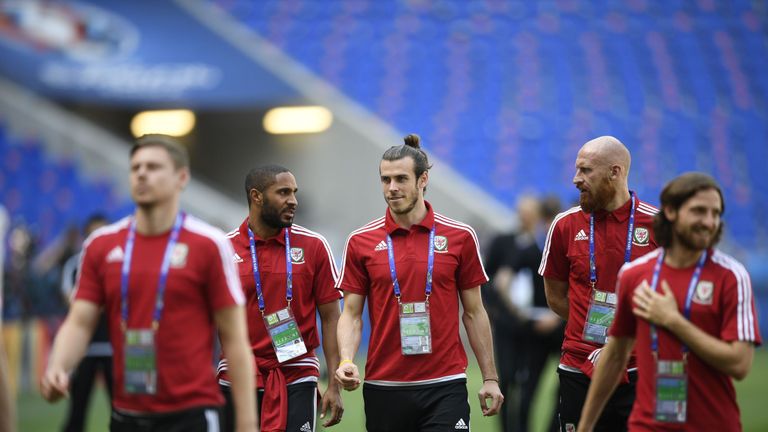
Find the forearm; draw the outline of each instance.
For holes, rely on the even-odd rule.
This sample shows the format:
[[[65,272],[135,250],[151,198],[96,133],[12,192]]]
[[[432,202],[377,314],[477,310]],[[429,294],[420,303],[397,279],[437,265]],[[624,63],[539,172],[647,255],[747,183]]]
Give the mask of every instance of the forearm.
[[[361,339],[363,325],[361,316],[348,313],[346,309],[341,315],[338,322],[337,331],[338,349],[341,360],[353,360],[356,353],[359,347]]]
[[[545,292],[547,303],[552,311],[554,312],[564,320],[568,321],[569,312],[568,289],[569,289],[568,282],[549,278],[545,278],[544,281]]]
[[[601,354],[590,384],[585,402],[583,406],[578,430],[581,432],[587,431],[591,431],[594,427],[607,402],[621,381],[622,376],[625,372],[626,365],[631,351],[631,343],[629,349],[619,348],[612,339],[606,346]],[[623,342],[621,345],[626,346]]]
[[[229,376],[235,411],[235,417],[237,425],[251,427],[257,425],[257,420],[255,412],[255,392],[253,363],[252,354],[246,344],[231,336],[222,338],[222,347],[227,356],[227,372]]]
[[[68,373],[76,367],[85,354],[92,335],[93,329],[79,323],[70,316],[64,322],[56,335],[51,352],[48,364],[48,369],[60,370]]]
[[[498,379],[498,374],[495,367],[493,342],[489,320],[484,308],[480,307],[473,310],[469,310],[465,309],[462,318],[472,350],[477,360],[483,379]]]
[[[550,299],[548,296],[548,304],[551,310],[555,313],[562,319],[567,321],[569,314],[569,305],[567,297],[554,298]]]
[[[322,343],[324,355],[326,361],[326,365],[329,375],[333,374],[338,366],[340,361],[338,340],[337,335],[337,330],[339,319],[338,304],[334,302],[336,314],[325,314],[321,313]],[[329,389],[333,389],[338,388],[338,384],[335,380],[331,379],[328,384]]]
[[[671,320],[667,328],[689,347],[692,352],[713,368],[738,380],[744,379],[751,368],[753,356],[753,349],[751,344],[745,349],[736,343],[724,341],[705,332],[679,314],[675,319]]]

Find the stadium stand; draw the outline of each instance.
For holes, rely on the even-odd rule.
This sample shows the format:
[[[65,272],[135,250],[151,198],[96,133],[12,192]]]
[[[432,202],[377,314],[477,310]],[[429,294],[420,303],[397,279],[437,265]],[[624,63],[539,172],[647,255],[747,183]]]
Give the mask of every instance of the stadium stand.
[[[12,136],[4,125],[0,124],[0,159],[2,166],[0,173],[0,202],[4,203],[15,222],[32,226],[35,236],[40,238],[44,243],[53,239],[70,225],[79,226],[94,212],[103,212],[114,219],[129,212],[132,206],[127,197],[117,191],[108,180],[96,177],[92,178],[84,175],[75,160],[59,160],[46,153],[43,147],[33,138],[18,139]]]
[[[683,170],[700,170],[713,173],[725,187],[728,198],[729,239],[747,250],[766,244],[768,231],[760,221],[768,217],[768,180],[762,171],[767,160],[768,48],[764,42],[767,9],[759,3],[742,0],[724,2],[683,0],[666,2],[565,0],[541,2],[453,1],[277,1],[216,0],[218,6],[352,98],[402,131],[422,131],[426,148],[510,206],[520,192],[555,192],[568,202],[576,196],[570,186],[574,153],[586,138],[604,134],[615,134],[628,144],[636,160],[631,182],[642,196],[655,197],[665,181]]]

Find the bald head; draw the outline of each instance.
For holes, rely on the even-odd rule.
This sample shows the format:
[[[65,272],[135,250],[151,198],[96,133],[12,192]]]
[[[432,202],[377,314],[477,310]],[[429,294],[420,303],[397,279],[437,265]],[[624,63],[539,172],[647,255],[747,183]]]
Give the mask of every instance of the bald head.
[[[595,163],[602,166],[607,167],[619,166],[624,179],[627,179],[631,163],[631,156],[629,151],[623,143],[613,136],[602,136],[589,141],[583,145],[579,152],[579,156],[583,156],[590,159]]]
[[[596,210],[603,210],[612,211],[622,205],[629,199],[628,182],[628,177],[631,161],[630,152],[619,140],[611,136],[601,136],[585,143],[578,153],[576,160],[576,173],[573,182],[580,191],[580,204],[583,210],[590,212]]]

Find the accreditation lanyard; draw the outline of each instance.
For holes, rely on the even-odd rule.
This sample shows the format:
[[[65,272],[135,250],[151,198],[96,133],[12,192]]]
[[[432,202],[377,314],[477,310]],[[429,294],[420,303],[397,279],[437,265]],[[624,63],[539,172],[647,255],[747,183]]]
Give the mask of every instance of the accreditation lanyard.
[[[591,288],[595,289],[597,279],[596,268],[594,222],[594,212],[590,214],[589,251],[590,281]],[[634,228],[636,203],[635,193],[630,190],[631,204],[628,227],[626,239],[624,263],[629,262],[631,259],[632,237]]]
[[[707,251],[704,250],[697,264],[690,281],[687,293],[683,312],[686,319],[690,320],[692,301],[701,273],[707,257]],[[655,265],[650,288],[653,292],[657,290],[658,282],[661,269],[665,254],[665,252],[662,248]],[[658,333],[655,325],[650,324],[651,340],[651,346],[654,356],[658,359]],[[683,343],[681,343],[684,357],[687,353],[689,348]]]
[[[434,248],[435,226],[434,222],[429,234],[428,259],[425,291],[426,297],[427,304],[432,290],[434,259]],[[393,284],[393,288],[394,294],[397,299],[398,303],[400,303],[401,291],[399,282],[397,277],[395,265],[395,257],[392,239],[391,236],[387,233],[388,258],[391,277]]]
[[[255,240],[252,230],[248,227],[250,249],[253,271],[253,275],[256,287],[259,310],[264,315],[265,305],[259,270],[257,256]],[[286,299],[289,305],[292,299],[292,262],[290,252],[291,251],[290,242],[289,228],[285,228],[285,244],[286,266],[287,281],[286,282]]]
[[[171,257],[179,236],[185,215],[181,212],[177,214],[165,251],[161,267],[156,296],[155,308],[153,316],[152,327],[157,329],[164,306],[163,298],[169,271]],[[133,247],[134,249],[136,230],[136,220],[134,216],[131,221],[128,232],[125,247],[125,254],[122,267],[121,276],[121,325],[124,330],[127,328],[127,323],[129,314],[128,299],[128,289]]]

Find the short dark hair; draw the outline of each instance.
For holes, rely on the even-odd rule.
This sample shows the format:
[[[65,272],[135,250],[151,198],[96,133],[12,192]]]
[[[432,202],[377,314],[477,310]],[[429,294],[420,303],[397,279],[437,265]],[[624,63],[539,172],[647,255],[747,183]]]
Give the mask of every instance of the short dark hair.
[[[249,171],[245,178],[245,182],[244,183],[248,206],[250,207],[251,200],[250,195],[250,190],[255,189],[262,193],[270,186],[276,182],[276,176],[281,173],[290,172],[286,167],[274,164],[265,164],[257,167]]]
[[[188,150],[179,141],[167,135],[161,134],[145,134],[135,140],[130,152],[131,158],[140,148],[149,147],[160,147],[165,149],[171,158],[176,169],[185,168],[189,168],[190,164]]]
[[[420,148],[420,137],[416,134],[410,134],[404,137],[404,145],[393,146],[384,152],[381,160],[394,161],[409,157],[414,161],[414,172],[417,179],[425,172],[433,167],[429,162],[427,154]]]
[[[102,213],[98,212],[90,215],[86,220],[82,227],[82,231],[84,235],[88,235],[91,228],[94,224],[101,224],[106,225],[109,221],[106,215]]]
[[[670,209],[679,210],[684,203],[700,191],[709,190],[715,190],[719,194],[721,201],[721,212],[725,212],[725,203],[721,189],[716,180],[710,176],[706,174],[698,172],[687,172],[675,178],[666,184],[661,193],[660,198],[660,210],[654,217],[653,224],[653,228],[655,239],[658,245],[665,248],[671,246],[673,237],[673,223],[665,216],[664,209]],[[713,240],[712,245],[717,244],[721,237],[724,224],[722,220]]]

